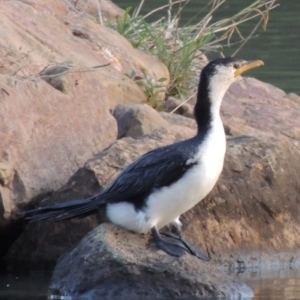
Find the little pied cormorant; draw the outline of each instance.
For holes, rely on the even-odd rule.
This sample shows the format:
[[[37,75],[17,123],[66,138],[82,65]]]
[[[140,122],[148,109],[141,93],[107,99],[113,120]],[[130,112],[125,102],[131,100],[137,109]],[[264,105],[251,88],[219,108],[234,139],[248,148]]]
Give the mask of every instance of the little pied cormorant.
[[[220,107],[224,94],[237,77],[246,71],[263,65],[263,61],[254,61],[250,62],[229,57],[213,60],[204,67],[201,73],[196,104],[194,112],[198,128],[196,136],[190,139],[150,151],[131,164],[109,185],[97,195],[88,199],[71,201],[28,211],[24,213],[25,218],[34,221],[48,220],[53,221],[60,221],[90,215],[100,210],[104,211],[111,222],[131,231],[142,233],[152,232],[155,241],[158,247],[171,255],[180,256],[187,252],[205,260],[209,259],[204,253],[187,242],[181,235],[181,224],[179,217],[198,203],[212,190],[222,171],[226,147],[226,140],[223,126],[220,116]],[[174,230],[163,234],[159,233],[160,229],[167,225],[171,225]]]

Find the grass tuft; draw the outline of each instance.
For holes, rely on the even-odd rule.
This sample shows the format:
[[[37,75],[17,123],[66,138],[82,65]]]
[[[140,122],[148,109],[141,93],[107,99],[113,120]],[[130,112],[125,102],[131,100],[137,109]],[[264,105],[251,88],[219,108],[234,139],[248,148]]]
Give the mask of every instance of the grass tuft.
[[[232,39],[234,35],[238,37],[238,41],[234,42],[240,44],[233,56],[244,46],[255,33],[261,24],[265,30],[269,19],[269,14],[271,10],[278,6],[275,0],[257,0],[237,13],[230,17],[216,22],[212,22],[212,15],[226,3],[226,0],[211,0],[206,8],[207,12],[203,18],[198,22],[192,25],[179,26],[181,13],[190,0],[169,1],[169,4],[156,8],[144,16],[139,15],[145,0],[141,0],[140,5],[135,9],[131,15],[132,8],[127,8],[123,17],[118,19],[115,24],[108,24],[130,41],[133,46],[143,51],[156,56],[167,66],[170,76],[170,82],[166,88],[166,96],[175,96],[182,99],[186,97],[197,83],[194,78],[200,67],[199,63],[202,53],[216,52],[217,51],[222,54],[223,47],[232,45]],[[144,91],[149,98],[149,102],[158,103],[157,96],[162,93],[154,93],[157,84],[161,89],[163,81],[150,79],[148,74],[144,74]],[[252,31],[248,35],[244,37],[239,30],[240,25],[253,19],[258,19]],[[150,16],[161,10],[166,10],[166,16],[152,23],[145,21]],[[177,7],[175,13],[173,6]]]

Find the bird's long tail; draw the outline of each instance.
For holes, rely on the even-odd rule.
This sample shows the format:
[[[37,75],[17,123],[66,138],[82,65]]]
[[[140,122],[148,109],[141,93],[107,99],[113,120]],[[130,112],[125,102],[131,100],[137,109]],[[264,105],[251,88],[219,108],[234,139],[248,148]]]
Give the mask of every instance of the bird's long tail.
[[[91,198],[82,200],[75,200],[62,203],[55,204],[50,206],[46,206],[24,212],[22,215],[25,219],[32,221],[41,221],[45,220],[54,222],[76,218],[81,218],[95,213],[104,205],[99,202],[96,196]]]

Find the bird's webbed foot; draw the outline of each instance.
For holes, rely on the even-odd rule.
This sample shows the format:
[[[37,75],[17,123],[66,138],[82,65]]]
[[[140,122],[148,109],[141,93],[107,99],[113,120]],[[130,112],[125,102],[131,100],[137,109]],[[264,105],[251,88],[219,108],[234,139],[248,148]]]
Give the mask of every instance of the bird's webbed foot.
[[[170,255],[174,256],[179,257],[186,253],[186,246],[178,239],[168,236],[161,235],[158,230],[154,227],[153,227],[151,231],[155,242],[158,247],[159,248],[164,251]]]
[[[172,241],[172,243],[175,243],[177,247],[179,247],[184,250],[183,254],[186,252],[199,258],[205,261],[209,261],[210,260],[208,256],[202,251],[190,243],[182,237],[182,234],[181,227],[178,223],[174,224],[172,222],[171,226],[171,230],[167,231],[163,231],[160,235],[157,230],[156,230],[160,237],[164,239],[168,239],[168,242]],[[157,244],[159,248],[172,255],[172,254],[168,252],[163,249]],[[173,256],[177,256],[179,255],[175,255]]]

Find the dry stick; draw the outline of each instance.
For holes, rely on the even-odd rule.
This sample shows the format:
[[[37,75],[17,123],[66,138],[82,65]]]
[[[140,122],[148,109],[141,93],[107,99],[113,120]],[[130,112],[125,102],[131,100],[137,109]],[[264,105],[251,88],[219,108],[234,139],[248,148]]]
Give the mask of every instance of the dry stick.
[[[85,69],[70,71],[73,67],[71,65],[70,67],[66,66],[61,66],[66,68],[67,69],[63,71],[55,74],[45,75],[42,74],[41,76],[44,78],[52,78],[63,75],[67,73],[77,73],[82,72],[80,73],[87,72],[91,72],[95,70],[93,69],[96,69],[104,67],[111,65],[110,61],[109,63],[105,63],[107,64],[93,66]],[[43,69],[45,70],[49,67],[47,65],[47,67]],[[36,73],[35,75],[37,75]]]
[[[196,92],[194,93],[188,98],[179,105],[173,110],[169,113],[173,113],[179,108],[191,99],[198,93]]]
[[[201,31],[203,31],[203,27],[212,19],[212,15],[218,7],[219,7],[227,0],[221,0],[222,1],[215,6],[215,3],[212,4],[212,10],[202,18],[203,19],[194,26],[193,27],[197,28],[199,26]],[[188,23],[189,24],[198,14],[196,14],[193,18],[192,17]],[[207,6],[208,6],[211,4],[209,3]],[[206,21],[207,19],[209,20],[208,22]],[[192,27],[191,25],[190,27]]]
[[[236,26],[245,22],[256,17],[261,14],[255,14],[257,15],[253,15],[253,16],[246,19],[241,20],[236,22],[236,23],[228,25],[218,29],[213,30],[214,34],[215,33],[227,30],[233,27],[234,26]],[[211,26],[216,26],[217,28],[216,24],[214,24]],[[206,34],[204,35],[206,35],[210,34],[208,33]]]
[[[207,18],[205,17],[206,19],[202,27],[196,36],[194,40],[198,39],[202,34],[207,27],[208,23],[211,21],[212,17],[213,16],[208,16]]]
[[[97,69],[95,68],[100,68],[105,67],[111,65],[111,62],[107,63],[106,64],[93,66],[92,68]]]
[[[244,41],[232,55],[234,57],[242,48],[249,40],[253,35],[254,34],[261,23],[263,19],[261,19],[256,25],[253,29],[249,35]]]
[[[165,8],[169,7],[169,4],[165,5],[164,5],[153,10],[141,18],[145,19],[149,16],[156,12]],[[189,0],[179,0],[174,2],[173,1],[173,5],[179,3],[184,2]]]
[[[137,17],[138,16],[143,5],[145,1],[146,0],[142,0],[139,5],[136,11],[134,12],[133,17]]]
[[[264,20],[266,23],[264,14],[262,13],[261,12],[262,17],[261,19],[254,28],[249,35],[236,51],[233,54],[234,57],[241,49],[249,40],[253,35],[256,31],[258,27],[262,22]],[[272,1],[271,1],[270,7],[271,5],[271,9],[269,6],[267,10],[268,11],[278,6],[279,5],[273,6],[272,6],[276,0]],[[266,17],[267,19],[268,17],[268,16]]]
[[[249,10],[245,10],[242,16],[244,13],[244,17],[240,20],[239,21],[223,27],[219,28],[221,24],[225,24],[232,19],[224,20],[217,22],[211,25],[210,28],[216,27],[217,29],[213,30],[214,33],[222,31],[229,30],[234,27],[249,20],[258,16],[259,15],[263,15],[264,13],[260,11],[256,8]],[[207,16],[211,16],[212,12],[211,12],[205,16],[202,21],[197,24],[196,27],[200,26],[200,31],[196,36],[200,36],[200,32],[204,36],[210,34],[212,30],[209,30],[209,32],[205,32],[206,27],[208,24]],[[273,5],[276,0],[272,0],[265,3],[260,4],[258,7],[262,7],[263,6],[267,7],[267,8],[266,12],[271,11],[269,10],[273,9],[279,5]],[[217,6],[212,9],[214,10],[219,7],[222,3],[223,5],[224,0],[220,0],[222,1],[218,1],[218,3],[213,4]],[[248,16],[253,10],[255,11],[259,11],[259,13],[249,17]],[[241,17],[241,14],[238,14],[234,17]]]
[[[100,1],[102,0],[95,0],[97,4],[97,8],[99,21],[100,24],[103,25],[103,20],[101,10]]]
[[[253,29],[249,35],[240,46],[234,53],[233,55],[234,57],[237,53],[247,42],[253,35],[256,31],[259,26],[263,20],[263,18],[260,19],[260,20]],[[196,93],[195,91],[189,98],[184,101],[173,110],[170,112],[173,113],[197,94]],[[235,28],[238,23],[239,25],[239,22],[233,24],[227,29],[234,26]],[[269,10],[275,7],[273,7],[269,8],[268,6],[268,10]],[[222,1],[217,4],[221,5],[220,4],[220,3],[222,4],[223,3]],[[260,15],[262,15],[261,12]],[[207,21],[206,24],[208,23]],[[273,1],[272,3],[274,3]],[[255,16],[257,16],[256,14]]]
[[[189,22],[188,20],[184,25],[184,27],[192,26],[189,24],[192,24],[195,19],[199,19],[198,18],[201,14],[204,10],[205,12],[206,7],[209,7],[210,5],[210,3],[206,4],[208,5],[203,5],[201,9],[200,8],[196,14],[195,13],[193,17],[189,18]],[[197,28],[197,24],[200,24],[206,17],[207,19],[207,15],[205,15],[202,19],[202,20],[197,23],[196,26]]]
[[[236,22],[233,24],[222,27],[218,29],[214,30],[214,32],[218,32],[226,30],[234,25],[235,26],[236,26],[247,21],[252,19],[260,15],[262,15],[262,12],[260,12],[256,14],[247,18],[241,19],[241,20]],[[276,0],[274,0],[260,5],[259,7],[264,6],[262,5],[270,4],[270,6],[268,6],[266,11],[270,12],[269,11],[280,5],[273,5]],[[231,20],[229,19],[225,19],[227,20],[222,20],[215,23],[210,26],[213,27],[219,27],[223,22],[223,24]],[[252,10],[257,11],[257,7],[256,9],[252,9]],[[233,17],[238,17],[237,15]]]
[[[246,18],[245,18],[237,22],[215,30],[212,31],[216,32],[214,33],[227,30],[233,27],[245,22],[262,14],[261,12],[258,14],[254,14],[256,15],[247,18],[248,13],[249,15],[249,8],[247,11],[243,13],[246,17]],[[276,0],[272,0],[261,4],[257,7],[265,6],[266,7],[267,6],[268,11],[278,6],[279,5],[273,5]],[[204,19],[209,16],[219,7],[226,1],[224,0],[219,0],[214,2],[212,10]],[[158,8],[152,11],[146,15],[142,17],[144,19],[152,14],[169,6],[170,5],[165,5],[163,6]],[[224,20],[226,21],[216,22],[217,23],[211,25],[211,28],[214,27],[218,27],[220,23],[221,24],[223,24],[229,21]],[[173,2],[173,4],[185,2],[189,2],[189,0],[181,0]],[[205,27],[202,26],[200,30],[200,31],[204,31]],[[210,32],[208,33],[204,33],[203,36],[207,36],[206,35],[211,33],[211,29]],[[143,4],[144,0],[140,3]],[[240,14],[236,15],[238,17],[239,15]]]
[[[214,4],[213,2],[212,9],[203,19],[207,18],[211,18],[213,14],[226,0],[222,0],[215,5],[215,1]]]
[[[185,7],[190,1],[191,0],[182,0],[179,2],[180,6],[175,16],[173,17],[178,18],[180,19],[181,13]],[[174,5],[175,3],[176,2],[171,3]],[[184,1],[185,3],[182,5],[182,4]]]
[[[261,11],[257,9],[263,6],[267,9],[266,10],[265,14],[272,9],[278,6],[273,4],[276,0],[267,1],[263,3],[259,1],[257,2],[258,6],[253,8],[254,7],[249,7],[241,12],[235,15],[235,18],[241,19],[231,24],[227,25],[233,18],[221,21],[215,23],[210,26],[211,30],[208,31],[207,27],[210,20],[209,20],[214,11],[216,11],[226,0],[213,0],[212,10],[202,21],[197,24],[199,25],[193,28],[200,26],[199,31],[205,36],[213,31],[215,33],[217,32],[228,31],[222,35],[222,37],[212,43],[208,43],[212,49],[214,44],[223,40],[227,37],[229,32],[229,39],[230,37],[230,31],[235,29],[238,25],[258,16],[263,15]],[[170,8],[170,3],[156,9],[155,9],[146,15],[141,18],[144,19],[156,12],[165,8],[168,7]],[[137,16],[140,12],[141,8],[144,3],[144,0],[141,0],[140,5],[134,16]],[[181,4],[182,2],[186,3],[190,0],[178,0],[180,1],[175,1],[171,4],[179,3]],[[249,16],[250,13],[255,11],[260,13],[257,13],[253,16]],[[240,48],[247,42],[242,38],[243,45]],[[182,103],[179,107],[188,101],[191,98]],[[254,30],[255,31],[261,22],[261,20]],[[253,36],[253,31],[250,36],[247,40]],[[201,22],[205,26],[200,27]],[[219,28],[217,27],[221,25],[225,27]],[[199,32],[196,36],[200,36]],[[176,111],[177,107],[174,111]],[[263,19],[266,20],[266,18]]]

